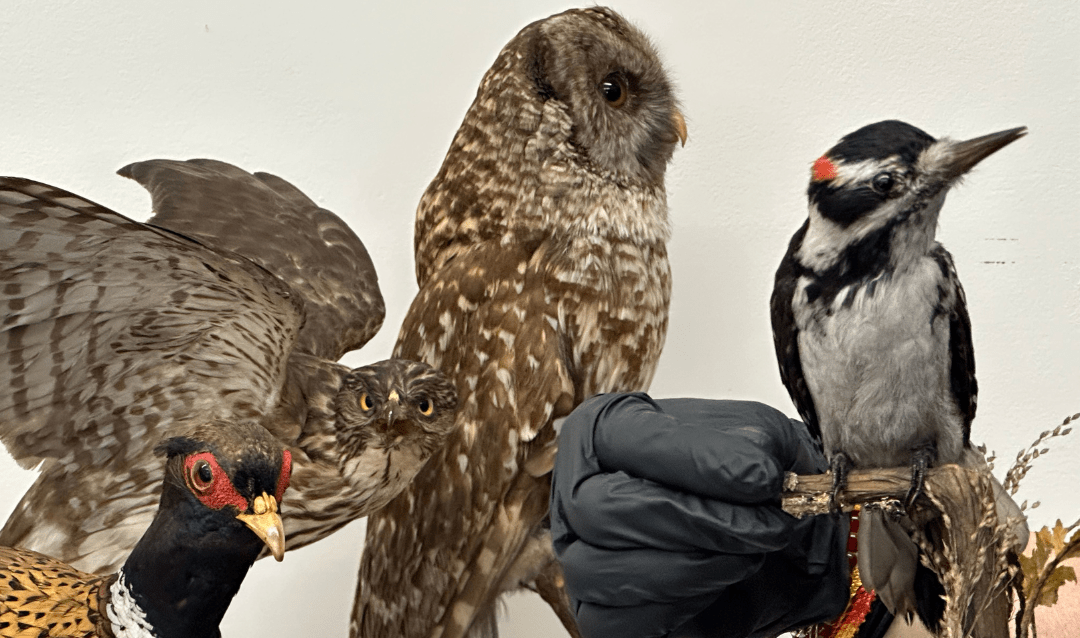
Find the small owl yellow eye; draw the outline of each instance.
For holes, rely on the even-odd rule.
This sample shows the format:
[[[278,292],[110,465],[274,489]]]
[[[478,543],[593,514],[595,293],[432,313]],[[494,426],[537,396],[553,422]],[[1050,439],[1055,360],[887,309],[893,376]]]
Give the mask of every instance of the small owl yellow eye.
[[[359,402],[360,406],[363,411],[369,411],[374,408],[372,401],[367,393],[362,393],[360,397]]]
[[[433,412],[434,407],[432,402],[426,398],[422,398],[417,404],[420,411],[424,416],[430,416]]]

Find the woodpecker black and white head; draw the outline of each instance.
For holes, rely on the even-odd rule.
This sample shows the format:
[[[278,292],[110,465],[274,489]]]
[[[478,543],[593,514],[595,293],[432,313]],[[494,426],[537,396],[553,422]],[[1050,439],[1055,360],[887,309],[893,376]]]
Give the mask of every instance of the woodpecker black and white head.
[[[833,471],[833,496],[837,498],[850,467],[874,468],[912,464],[912,486],[907,498],[910,506],[919,495],[928,465],[960,462],[968,447],[977,394],[970,324],[964,295],[950,254],[935,239],[938,217],[949,189],[982,160],[1027,133],[1022,127],[964,141],[938,140],[911,125],[895,120],[870,124],[846,136],[813,163],[808,191],[809,217],[793,237],[776,275],[771,307],[774,340],[783,381],[805,423],[821,441]]]
[[[873,276],[885,270],[909,266],[932,250],[939,214],[949,188],[981,160],[1025,134],[1025,127],[1012,129],[966,141],[936,140],[921,130],[903,122],[892,120],[869,125],[846,136],[813,164],[808,194],[810,207],[806,233],[796,256],[802,265],[838,284]]]

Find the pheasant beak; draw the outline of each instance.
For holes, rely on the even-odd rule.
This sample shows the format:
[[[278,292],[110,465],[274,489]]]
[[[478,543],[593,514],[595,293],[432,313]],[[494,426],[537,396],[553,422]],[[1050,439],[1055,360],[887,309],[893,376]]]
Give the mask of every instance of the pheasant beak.
[[[684,117],[680,111],[676,108],[673,112],[672,117],[672,122],[682,146],[685,146],[688,136],[688,129]]]
[[[277,561],[282,561],[285,549],[285,537],[282,519],[277,511],[277,500],[265,492],[255,498],[252,507],[253,514],[240,513],[237,518],[250,528],[267,546]]]
[[[1027,133],[1027,127],[1019,127],[960,142],[952,142],[947,158],[943,167],[947,179],[952,180],[957,178],[966,173],[984,159]]]

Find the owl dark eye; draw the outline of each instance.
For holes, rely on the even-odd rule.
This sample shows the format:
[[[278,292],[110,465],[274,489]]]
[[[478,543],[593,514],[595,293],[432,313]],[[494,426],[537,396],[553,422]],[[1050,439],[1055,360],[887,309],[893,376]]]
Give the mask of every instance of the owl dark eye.
[[[879,193],[884,194],[888,194],[891,190],[894,184],[894,179],[891,173],[883,172],[875,176],[872,181],[873,189]]]
[[[626,101],[628,94],[626,83],[622,76],[616,73],[611,73],[599,85],[599,91],[606,101],[614,107],[621,107]]]
[[[209,489],[213,481],[213,472],[209,463],[205,460],[199,460],[192,465],[190,472],[192,484],[200,492]]]
[[[417,405],[421,413],[425,416],[430,416],[433,412],[433,405],[431,401],[426,398],[421,398]]]
[[[362,393],[359,401],[361,409],[365,411],[370,411],[374,406],[372,401],[367,393]]]

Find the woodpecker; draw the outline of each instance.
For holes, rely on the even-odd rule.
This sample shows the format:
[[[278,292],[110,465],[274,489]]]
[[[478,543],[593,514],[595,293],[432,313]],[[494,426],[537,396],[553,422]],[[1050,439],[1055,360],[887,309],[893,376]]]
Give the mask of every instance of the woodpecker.
[[[936,139],[914,126],[895,120],[870,124],[846,136],[813,163],[808,191],[808,218],[792,239],[776,274],[771,303],[773,334],[782,380],[804,422],[821,443],[832,470],[834,504],[851,468],[911,466],[912,476],[905,503],[910,507],[920,495],[928,466],[960,462],[970,446],[970,426],[975,415],[977,390],[970,323],[964,294],[950,254],[935,238],[938,218],[948,190],[979,162],[1027,133],[1024,126],[964,141]],[[910,616],[911,607],[905,599],[897,605]]]

